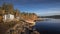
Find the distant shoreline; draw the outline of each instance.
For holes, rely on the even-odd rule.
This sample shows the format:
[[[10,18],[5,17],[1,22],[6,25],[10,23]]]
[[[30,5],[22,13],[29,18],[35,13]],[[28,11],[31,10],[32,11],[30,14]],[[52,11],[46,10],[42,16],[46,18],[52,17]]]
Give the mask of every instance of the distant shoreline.
[[[49,18],[56,19],[60,19],[60,15],[53,15],[51,16],[39,16],[39,18]]]

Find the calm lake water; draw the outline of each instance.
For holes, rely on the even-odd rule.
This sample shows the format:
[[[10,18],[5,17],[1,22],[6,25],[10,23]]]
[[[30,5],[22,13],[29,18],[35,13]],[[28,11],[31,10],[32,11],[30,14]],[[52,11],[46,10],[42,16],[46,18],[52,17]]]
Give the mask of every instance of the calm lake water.
[[[52,19],[48,18],[43,21],[39,21],[35,23],[37,24],[35,25],[37,30],[38,31],[42,34],[60,34],[60,19]]]

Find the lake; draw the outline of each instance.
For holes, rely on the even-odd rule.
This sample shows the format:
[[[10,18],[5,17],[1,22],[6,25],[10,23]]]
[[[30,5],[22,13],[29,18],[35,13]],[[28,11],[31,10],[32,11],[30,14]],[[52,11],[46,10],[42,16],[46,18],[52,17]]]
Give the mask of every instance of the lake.
[[[43,21],[39,21],[35,23],[37,24],[35,26],[38,32],[39,30],[40,34],[60,34],[60,19],[52,19],[48,18]]]

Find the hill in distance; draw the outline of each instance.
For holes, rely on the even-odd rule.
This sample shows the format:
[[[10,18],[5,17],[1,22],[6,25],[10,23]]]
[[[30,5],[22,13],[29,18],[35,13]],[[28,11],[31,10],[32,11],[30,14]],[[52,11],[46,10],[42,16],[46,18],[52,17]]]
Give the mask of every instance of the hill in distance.
[[[49,18],[60,19],[60,15],[53,15],[49,16],[38,16],[41,18]]]

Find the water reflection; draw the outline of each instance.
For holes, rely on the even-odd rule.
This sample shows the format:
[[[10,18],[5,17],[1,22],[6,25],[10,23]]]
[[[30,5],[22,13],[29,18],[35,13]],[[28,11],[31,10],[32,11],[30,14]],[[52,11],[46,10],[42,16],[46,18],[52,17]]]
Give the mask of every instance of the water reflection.
[[[36,29],[42,34],[60,34],[60,19],[53,19],[47,18],[46,20],[39,22],[36,23]]]

